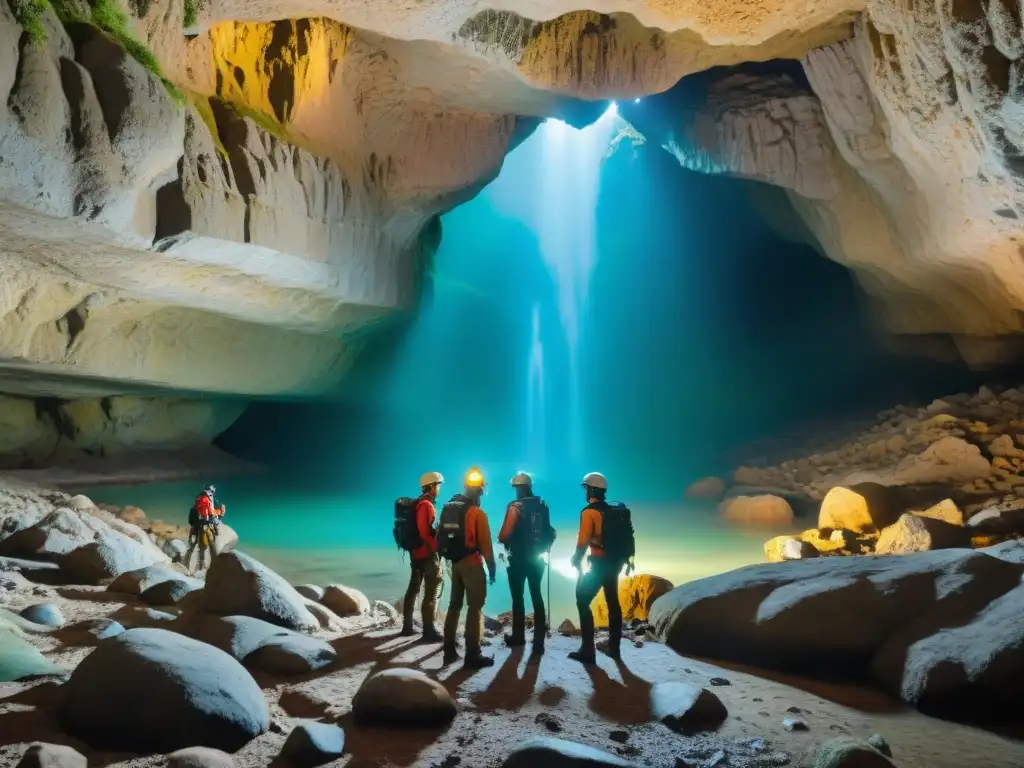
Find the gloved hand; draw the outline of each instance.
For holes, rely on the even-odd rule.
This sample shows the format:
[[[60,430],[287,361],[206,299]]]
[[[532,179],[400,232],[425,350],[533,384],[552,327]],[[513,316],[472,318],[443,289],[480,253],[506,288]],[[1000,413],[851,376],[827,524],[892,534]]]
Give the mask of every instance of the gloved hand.
[[[628,577],[635,569],[634,557],[633,559],[632,557],[627,560],[625,574]]]
[[[490,585],[494,585],[496,580],[496,573],[492,571],[489,575],[488,584]]]
[[[582,556],[574,554],[570,561],[572,566],[576,570],[581,570],[582,560]]]

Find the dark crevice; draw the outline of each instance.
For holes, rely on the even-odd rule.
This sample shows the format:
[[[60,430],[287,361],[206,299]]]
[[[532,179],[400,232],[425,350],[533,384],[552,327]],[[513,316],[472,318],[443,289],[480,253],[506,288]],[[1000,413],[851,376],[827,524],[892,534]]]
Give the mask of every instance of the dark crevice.
[[[124,70],[127,54],[119,44],[94,28],[87,25],[77,25],[80,29],[76,30],[75,39],[78,62],[91,76],[94,83],[101,83],[102,87],[95,88],[96,93],[111,141],[118,135],[122,124],[131,102],[131,95]]]
[[[251,207],[252,209],[251,201],[247,200],[245,208],[243,224],[243,243],[251,243],[251,233],[250,229],[251,223]]]
[[[210,103],[221,142],[227,153],[237,191],[245,198],[256,193],[256,188],[248,162],[247,154],[243,149],[246,144],[249,129],[244,119],[238,115],[232,107],[220,99],[211,98]]]
[[[65,351],[66,353],[70,351],[74,343],[77,338],[85,328],[87,312],[85,308],[83,303],[69,310],[61,319],[58,324],[58,328],[62,327],[68,338]]]
[[[72,145],[76,152],[80,152],[87,146],[87,140],[82,111],[82,105],[84,98],[84,84],[81,71],[75,62],[64,57],[60,57],[60,71],[61,83],[69,109],[69,125],[72,137]]]
[[[274,24],[272,36],[265,52],[265,60],[270,71],[267,95],[276,118],[282,125],[288,121],[291,108],[295,100],[295,73],[291,58],[286,53],[295,36],[296,25],[290,21],[279,21]]]
[[[192,226],[191,207],[184,194],[184,155],[178,160],[178,175],[176,179],[158,189],[156,195],[156,225],[154,237],[154,244],[190,230]]]

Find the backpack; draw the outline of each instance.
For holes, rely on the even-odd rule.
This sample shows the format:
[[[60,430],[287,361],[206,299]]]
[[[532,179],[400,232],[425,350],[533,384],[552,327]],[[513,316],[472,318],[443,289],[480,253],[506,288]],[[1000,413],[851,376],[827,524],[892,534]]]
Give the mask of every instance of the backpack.
[[[590,506],[602,515],[602,547],[608,560],[612,562],[624,563],[635,554],[635,541],[630,509],[620,502],[596,502]]]
[[[188,520],[188,525],[192,528],[198,527],[201,523],[201,519],[199,515],[198,510],[194,504],[189,511]]]
[[[396,545],[403,550],[411,552],[423,545],[423,541],[420,536],[416,516],[416,511],[420,498],[401,497],[394,502],[394,519],[393,534]]]
[[[458,495],[445,504],[441,512],[437,533],[438,545],[438,554],[443,558],[457,563],[474,553],[466,545],[466,537],[465,522],[467,514],[471,506],[470,500],[464,496]]]
[[[549,550],[554,540],[554,531],[550,524],[550,515],[548,505],[538,496],[528,496],[516,501],[519,506],[520,514],[510,539],[509,548],[512,555],[536,555]]]

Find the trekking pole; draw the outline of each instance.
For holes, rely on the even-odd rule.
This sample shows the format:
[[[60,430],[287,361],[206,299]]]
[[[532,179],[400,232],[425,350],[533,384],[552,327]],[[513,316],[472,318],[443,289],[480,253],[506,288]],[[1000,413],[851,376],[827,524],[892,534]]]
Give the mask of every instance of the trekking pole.
[[[546,636],[550,638],[551,634],[551,613],[553,608],[551,601],[551,566],[550,562],[551,558],[551,552],[549,548],[547,559],[546,570],[547,568],[547,599],[546,626]]]

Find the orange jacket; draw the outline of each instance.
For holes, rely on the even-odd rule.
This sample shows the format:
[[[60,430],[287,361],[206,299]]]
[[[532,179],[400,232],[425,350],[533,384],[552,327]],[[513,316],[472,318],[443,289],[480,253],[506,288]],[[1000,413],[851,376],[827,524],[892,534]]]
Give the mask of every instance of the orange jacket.
[[[493,576],[496,572],[496,565],[493,552],[493,548],[488,520],[486,514],[481,508],[471,505],[467,511],[465,519],[465,542],[468,549],[479,551],[470,556],[482,564],[486,564],[489,572]]]
[[[603,547],[602,530],[602,516],[600,512],[587,506],[582,512],[576,547],[578,551],[589,547],[591,557],[605,557],[605,552]]]
[[[434,530],[436,518],[435,506],[429,498],[421,498],[417,504],[415,511],[418,532],[423,544],[411,552],[411,557],[417,560],[425,558],[437,551],[437,542]]]
[[[519,518],[521,510],[518,502],[513,501],[507,507],[503,523],[498,535],[498,542],[503,545],[508,544]]]

